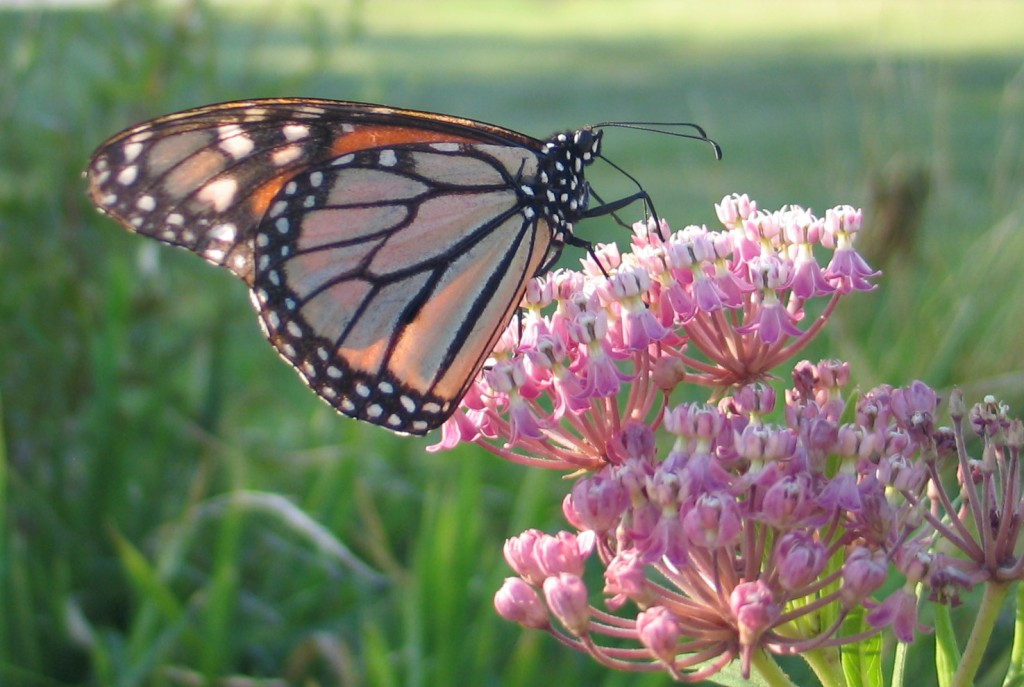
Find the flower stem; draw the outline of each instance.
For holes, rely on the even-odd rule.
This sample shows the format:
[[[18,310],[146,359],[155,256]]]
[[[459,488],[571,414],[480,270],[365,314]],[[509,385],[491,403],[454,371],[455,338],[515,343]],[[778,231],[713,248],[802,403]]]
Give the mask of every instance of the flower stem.
[[[1010,584],[991,582],[985,585],[985,591],[976,615],[975,623],[968,640],[959,666],[950,687],[966,687],[974,684],[974,680],[1006,596],[1010,590]]]
[[[839,658],[839,653],[832,648],[819,648],[802,653],[801,656],[815,672],[823,687],[846,687],[846,681]]]
[[[763,650],[759,650],[754,652],[752,663],[754,671],[763,678],[766,684],[775,687],[795,687],[794,684],[772,657],[772,656]]]
[[[962,656],[957,641],[951,617],[951,612],[949,606],[945,604],[937,604],[934,609],[933,616],[935,631],[935,658],[939,687],[949,687],[955,673],[956,667],[961,664]]]
[[[1017,687],[1024,684],[1024,585],[1018,584],[1015,612],[1014,637],[1012,647],[1009,667],[1003,685],[1010,687]]]

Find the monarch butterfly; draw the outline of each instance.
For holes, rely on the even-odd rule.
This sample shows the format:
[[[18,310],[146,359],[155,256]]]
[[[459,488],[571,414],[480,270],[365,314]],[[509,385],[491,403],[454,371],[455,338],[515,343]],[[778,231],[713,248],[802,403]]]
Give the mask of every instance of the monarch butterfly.
[[[129,230],[193,251],[211,263],[226,267],[247,283],[264,335],[311,389],[341,413],[401,433],[424,434],[450,417],[521,301],[528,280],[552,264],[564,244],[589,245],[572,236],[573,224],[582,218],[611,213],[638,199],[650,203],[645,191],[588,210],[590,191],[583,169],[599,156],[602,131],[594,126],[558,134],[545,141],[493,125],[458,117],[361,103],[312,99],[269,99],[221,103],[168,115],[132,127],[105,141],[92,156],[87,172],[91,201]]]

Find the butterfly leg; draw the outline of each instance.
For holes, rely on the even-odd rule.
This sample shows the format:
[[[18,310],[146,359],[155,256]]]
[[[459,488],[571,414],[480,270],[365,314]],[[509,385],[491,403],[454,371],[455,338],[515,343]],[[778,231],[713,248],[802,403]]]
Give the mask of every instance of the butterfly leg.
[[[626,224],[615,212],[637,201],[642,201],[645,207],[650,213],[650,217],[654,220],[655,228],[661,238],[665,239],[661,234],[660,219],[654,207],[653,202],[646,190],[641,189],[640,191],[615,201],[606,202],[595,193],[591,193],[601,204],[589,209],[580,215],[580,219],[584,219],[606,215],[610,215],[623,227],[630,229],[632,225]],[[605,277],[609,276],[594,250],[592,243],[573,234],[571,234],[565,238],[565,244],[577,247],[584,248],[593,259],[601,270]]]

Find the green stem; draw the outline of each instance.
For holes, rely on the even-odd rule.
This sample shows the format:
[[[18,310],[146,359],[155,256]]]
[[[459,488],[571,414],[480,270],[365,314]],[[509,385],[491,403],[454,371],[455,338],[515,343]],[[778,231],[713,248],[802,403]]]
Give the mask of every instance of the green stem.
[[[949,606],[945,604],[935,604],[933,611],[933,621],[935,629],[935,636],[936,654],[935,659],[938,682],[939,687],[949,687],[956,671],[956,667],[962,663],[962,656],[958,646]]]
[[[827,649],[815,649],[801,654],[801,656],[808,664],[816,674],[823,687],[846,687],[847,683],[843,672],[838,651]]]
[[[760,650],[754,652],[752,663],[753,671],[758,675],[763,678],[764,682],[772,687],[796,687],[768,652]]]
[[[1015,613],[1014,636],[1011,651],[1010,664],[1002,687],[1021,687],[1024,683],[1024,585],[1018,584],[1017,588]]]
[[[985,650],[988,644],[1004,600],[1011,588],[1009,584],[991,582],[986,584],[984,594],[976,615],[975,622],[965,648],[961,661],[950,687],[968,687],[974,684],[974,680],[981,663]]]

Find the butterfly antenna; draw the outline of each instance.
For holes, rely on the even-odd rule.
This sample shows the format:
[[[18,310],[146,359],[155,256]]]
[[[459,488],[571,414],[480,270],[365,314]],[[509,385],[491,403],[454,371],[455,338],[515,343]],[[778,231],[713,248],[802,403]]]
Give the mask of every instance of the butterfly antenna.
[[[584,213],[581,218],[611,215],[618,224],[628,229],[632,227],[620,218],[617,211],[639,200],[643,202],[645,211],[654,222],[655,231],[661,236],[661,221],[650,196],[637,178],[603,155],[598,155],[601,159],[628,179],[636,186],[637,192],[626,197],[607,203],[596,193],[590,191],[600,205]],[[704,129],[697,124],[682,122],[639,122],[611,121],[592,125],[593,129],[608,127],[624,128],[661,134],[705,142],[711,146],[717,159],[722,159],[722,150],[717,142],[708,137]],[[571,235],[565,243],[584,248],[594,260],[607,279],[609,275],[598,257],[592,243]],[[675,128],[692,129],[696,133],[688,133],[671,130]]]
[[[722,149],[716,141],[708,137],[705,130],[698,124],[686,122],[649,122],[611,121],[594,125],[593,128],[612,127],[631,129],[695,140],[709,144],[713,149],[716,159],[722,160]],[[697,133],[687,133],[670,130],[673,128],[686,128],[691,129]]]

